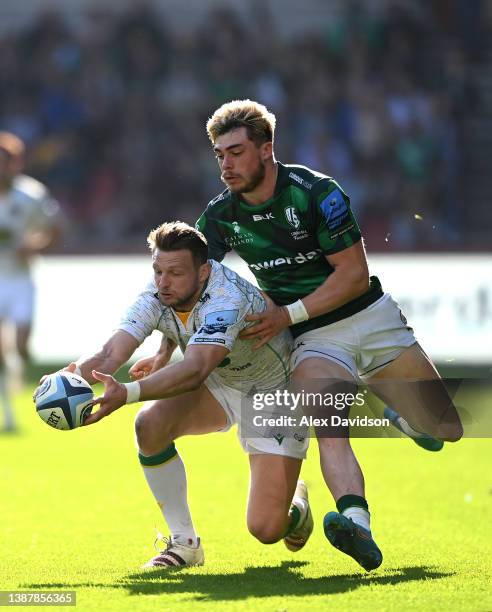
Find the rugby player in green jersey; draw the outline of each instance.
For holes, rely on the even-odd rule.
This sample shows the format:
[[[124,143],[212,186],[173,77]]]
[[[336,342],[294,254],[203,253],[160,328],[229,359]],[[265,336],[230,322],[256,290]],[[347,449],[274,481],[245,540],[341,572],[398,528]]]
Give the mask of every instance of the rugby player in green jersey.
[[[257,324],[244,332],[241,337],[255,339],[257,349],[288,326],[296,339],[292,356],[292,382],[300,388],[321,383],[325,390],[330,382],[353,389],[360,379],[397,412],[387,411],[395,425],[431,451],[440,449],[443,440],[456,441],[463,435],[460,419],[434,365],[418,343],[396,303],[383,289],[377,277],[370,277],[360,231],[350,207],[349,198],[333,178],[299,165],[284,165],[276,161],[274,151],[275,116],[262,105],[249,100],[230,102],[217,109],[206,125],[226,190],[211,201],[196,224],[209,241],[209,257],[221,261],[227,252],[233,250],[248,264],[260,286],[272,300],[265,312],[248,317]],[[383,557],[371,535],[363,475],[349,443],[348,435],[335,437],[317,431],[323,476],[336,502],[338,512],[329,512],[324,519],[325,535],[334,546],[351,556],[367,570],[379,567]]]

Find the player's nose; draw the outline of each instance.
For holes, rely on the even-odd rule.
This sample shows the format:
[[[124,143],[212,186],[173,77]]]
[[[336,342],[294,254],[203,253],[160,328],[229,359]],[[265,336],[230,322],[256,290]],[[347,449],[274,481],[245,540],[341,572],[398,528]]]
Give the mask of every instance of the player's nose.
[[[169,287],[169,278],[167,275],[163,274],[161,274],[158,280],[157,285],[159,289]]]
[[[222,163],[222,169],[225,170],[230,170],[233,166],[233,159],[231,155],[227,154],[225,154]]]

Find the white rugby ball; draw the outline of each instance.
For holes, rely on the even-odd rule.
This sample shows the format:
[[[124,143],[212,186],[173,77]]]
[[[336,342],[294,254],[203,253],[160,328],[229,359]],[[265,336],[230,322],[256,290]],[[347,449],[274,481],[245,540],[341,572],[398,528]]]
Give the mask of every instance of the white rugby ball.
[[[51,427],[62,430],[73,429],[83,424],[84,420],[91,412],[92,408],[91,403],[94,397],[93,391],[90,385],[79,375],[63,371],[48,375],[38,389],[34,399],[37,412],[41,419]]]

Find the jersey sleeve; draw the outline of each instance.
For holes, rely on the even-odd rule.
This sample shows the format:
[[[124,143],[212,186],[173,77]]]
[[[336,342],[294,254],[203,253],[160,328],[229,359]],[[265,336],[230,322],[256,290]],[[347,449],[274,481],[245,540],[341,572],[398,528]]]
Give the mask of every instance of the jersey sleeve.
[[[356,243],[361,239],[361,233],[354,215],[350,206],[350,199],[336,182],[331,179],[323,182],[316,190],[314,207],[316,232],[319,244],[324,254],[328,255],[342,251]]]
[[[200,315],[200,326],[198,330],[191,338],[188,344],[202,345],[209,344],[213,344],[223,346],[231,351],[240,332],[249,325],[244,319],[247,314],[252,312],[252,303],[242,297],[237,300],[214,300]]]
[[[220,262],[231,249],[226,243],[221,235],[215,222],[211,219],[207,208],[197,221],[195,226],[197,230],[203,233],[208,243],[208,254],[209,258]]]
[[[43,231],[51,229],[59,224],[60,208],[58,203],[43,184],[29,176],[19,175],[14,181],[14,190],[20,194],[26,204],[28,213],[26,217],[25,229],[29,231]]]
[[[150,291],[145,291],[140,294],[121,319],[117,329],[125,331],[131,335],[141,344],[158,326],[162,312],[158,298]]]

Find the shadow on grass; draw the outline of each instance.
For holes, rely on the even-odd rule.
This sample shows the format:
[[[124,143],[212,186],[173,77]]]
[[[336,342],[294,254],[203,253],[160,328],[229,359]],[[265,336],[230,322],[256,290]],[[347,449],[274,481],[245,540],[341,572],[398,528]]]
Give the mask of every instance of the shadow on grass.
[[[330,575],[314,578],[305,577],[297,571],[308,562],[282,562],[280,566],[247,567],[243,572],[222,574],[196,574],[196,568],[184,569],[162,569],[148,570],[128,575],[115,584],[82,583],[26,584],[22,588],[70,588],[97,587],[126,589],[129,595],[155,595],[167,593],[188,593],[192,601],[228,601],[256,597],[325,595],[345,593],[366,586],[376,585],[389,586],[403,583],[442,579],[455,574],[451,572],[441,572],[425,566],[420,567],[416,566],[387,570],[384,575],[358,573],[337,575]]]

